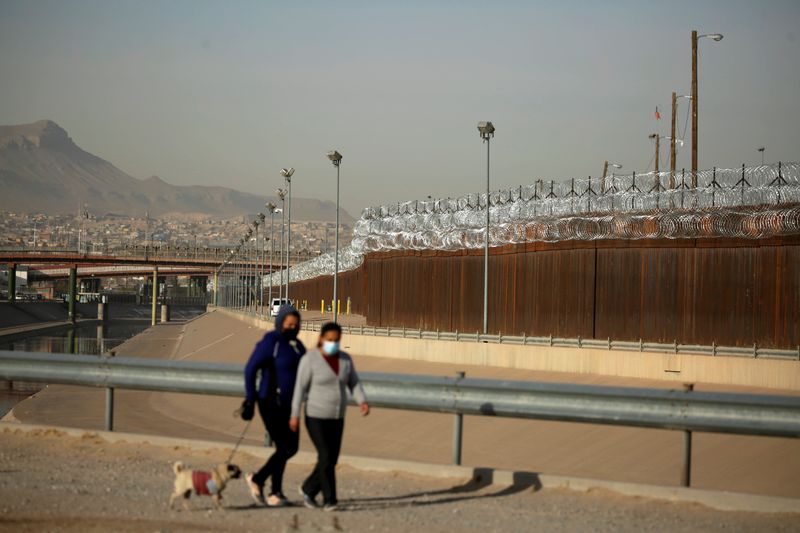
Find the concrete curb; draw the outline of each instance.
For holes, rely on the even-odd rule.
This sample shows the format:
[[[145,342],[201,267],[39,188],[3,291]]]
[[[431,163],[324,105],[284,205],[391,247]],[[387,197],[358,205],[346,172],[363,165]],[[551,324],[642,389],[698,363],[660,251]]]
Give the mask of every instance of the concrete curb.
[[[674,502],[701,504],[715,510],[766,513],[800,513],[800,499],[752,494],[620,482],[542,474],[531,472],[519,472],[477,467],[446,465],[353,456],[341,456],[339,463],[362,471],[383,472],[398,472],[429,477],[476,481],[481,484],[508,486],[530,486],[532,490],[557,489],[587,492],[598,490],[607,490],[621,495]],[[162,447],[187,447],[196,451],[213,450],[230,451],[232,447],[230,443],[117,432],[95,431],[65,427],[28,424],[9,421],[0,421],[0,432],[20,432],[24,433],[47,432],[59,432],[71,437],[81,438],[93,434],[109,443],[149,444]],[[293,464],[312,465],[317,461],[314,452],[300,451],[292,459]],[[245,445],[239,448],[240,452],[262,459],[265,455],[265,447]]]
[[[92,318],[86,318],[82,319],[77,319],[75,325],[68,321],[56,321],[42,322],[24,325],[7,327],[0,329],[0,339],[5,341],[12,340],[16,340],[16,338],[23,338],[35,334],[40,334],[49,331],[53,331],[67,329],[74,326],[99,324],[102,321]]]

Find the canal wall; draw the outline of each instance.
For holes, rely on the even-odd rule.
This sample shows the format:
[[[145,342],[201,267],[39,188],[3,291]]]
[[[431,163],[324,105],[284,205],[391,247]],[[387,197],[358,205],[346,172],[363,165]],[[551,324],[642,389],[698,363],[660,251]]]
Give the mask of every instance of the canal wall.
[[[776,359],[632,351],[626,350],[568,347],[459,342],[448,340],[418,339],[354,334],[346,331],[343,340],[343,349],[357,356],[369,356],[430,363],[444,363],[468,366],[486,366],[522,370],[656,380],[680,383],[701,383],[800,391],[800,361]],[[272,320],[233,310],[218,307],[217,312],[236,318],[260,330],[268,330],[274,327]],[[300,332],[300,339],[308,346],[316,345],[318,332],[305,330]]]

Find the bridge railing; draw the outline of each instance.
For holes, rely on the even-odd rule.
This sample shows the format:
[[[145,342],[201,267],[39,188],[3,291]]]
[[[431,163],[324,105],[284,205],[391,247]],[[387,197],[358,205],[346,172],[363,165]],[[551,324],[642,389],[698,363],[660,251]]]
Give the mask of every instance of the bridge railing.
[[[39,246],[35,247],[7,246],[0,247],[0,253],[22,253],[34,256],[39,255],[56,254],[78,258],[90,258],[94,256],[108,256],[129,259],[156,260],[178,260],[186,262],[200,261],[205,262],[212,262],[221,264],[229,258],[230,251],[228,248],[206,247],[195,249],[189,246],[126,246],[120,247],[110,247],[97,250],[79,251],[73,248],[66,249],[62,246]],[[319,253],[303,250],[292,250],[291,264],[301,263],[317,257]],[[238,260],[243,263],[256,263],[255,256]],[[259,263],[264,263],[266,258],[259,258]]]
[[[698,392],[687,386],[684,390],[672,390],[493,380],[465,378],[462,374],[455,377],[418,376],[380,373],[361,373],[361,380],[371,405],[377,407],[454,414],[453,463],[461,464],[463,415],[492,416],[679,430],[684,433],[684,458],[682,468],[682,485],[690,486],[692,431],[800,438],[800,397]],[[89,386],[106,388],[106,429],[113,431],[114,388],[240,397],[244,396],[243,365],[118,357],[105,357],[0,351],[0,380]]]

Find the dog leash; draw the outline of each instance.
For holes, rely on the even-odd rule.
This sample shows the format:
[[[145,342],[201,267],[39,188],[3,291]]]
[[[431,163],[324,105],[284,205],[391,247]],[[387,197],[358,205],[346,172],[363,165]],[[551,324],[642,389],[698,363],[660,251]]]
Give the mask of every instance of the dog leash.
[[[252,421],[252,419],[247,422],[244,428],[236,443],[229,456],[225,463],[225,464],[229,464],[239,447]],[[233,414],[236,416],[236,413]]]

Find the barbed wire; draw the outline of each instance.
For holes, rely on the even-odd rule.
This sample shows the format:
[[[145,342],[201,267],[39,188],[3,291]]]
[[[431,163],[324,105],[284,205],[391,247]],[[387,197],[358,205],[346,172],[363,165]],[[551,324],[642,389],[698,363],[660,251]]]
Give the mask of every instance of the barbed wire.
[[[490,217],[489,246],[535,242],[555,242],[568,240],[637,239],[671,239],[707,237],[756,238],[800,234],[800,163],[780,163],[736,169],[712,169],[697,173],[697,187],[691,187],[690,173],[653,172],[607,177],[605,190],[599,191],[599,180],[575,179],[563,182],[537,180],[534,184],[489,193]],[[352,244],[339,252],[340,272],[358,268],[366,253],[394,250],[453,250],[483,248],[485,241],[486,194],[468,194],[457,198],[401,202],[365,209],[355,225]],[[334,255],[329,253],[292,267],[291,279],[297,281],[334,273]],[[284,279],[282,271],[272,282],[277,285]]]

